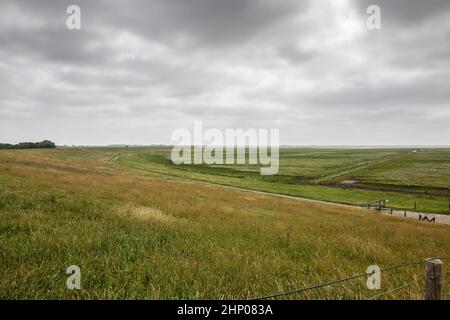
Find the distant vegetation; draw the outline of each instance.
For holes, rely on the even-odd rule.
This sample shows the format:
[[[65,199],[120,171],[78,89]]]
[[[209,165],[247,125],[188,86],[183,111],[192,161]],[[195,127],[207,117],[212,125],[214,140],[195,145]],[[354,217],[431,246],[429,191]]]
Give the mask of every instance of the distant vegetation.
[[[52,141],[46,140],[44,140],[40,142],[23,142],[16,144],[0,143],[0,149],[27,149],[48,148],[54,148],[57,146]]]

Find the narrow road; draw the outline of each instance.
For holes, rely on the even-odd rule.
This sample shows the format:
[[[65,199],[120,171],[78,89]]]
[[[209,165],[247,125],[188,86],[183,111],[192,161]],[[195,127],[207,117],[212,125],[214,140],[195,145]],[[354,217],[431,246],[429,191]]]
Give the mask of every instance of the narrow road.
[[[219,187],[265,195],[285,198],[309,202],[338,205],[339,206],[352,208],[357,207],[364,209],[356,205],[342,204],[330,201],[317,200],[311,199],[268,192],[255,190],[215,183],[192,179],[175,175],[169,175],[170,177],[178,179],[182,181],[194,183],[199,183]],[[436,223],[450,225],[450,215],[431,213],[421,213],[409,211],[406,211],[406,217],[404,210],[393,210],[392,215],[390,212],[382,211],[379,213],[403,219],[405,218],[419,220],[419,215],[423,217],[427,217],[429,220],[434,218]],[[155,174],[161,176],[168,176],[162,173],[135,167],[128,165],[126,167],[132,168]],[[110,161],[116,163],[121,154],[116,154]],[[366,209],[369,214],[372,209]],[[429,223],[431,222],[423,221],[423,223]]]
[[[439,214],[429,213],[420,213],[416,212],[408,211],[393,210],[392,216],[404,218],[406,214],[406,218],[418,220],[420,215],[422,219],[425,217],[429,220],[433,219],[434,218],[436,223],[450,225],[450,215]],[[391,215],[391,213],[387,211],[380,212],[387,215]],[[425,224],[428,221],[424,221]]]
[[[356,207],[360,208],[364,210],[365,208],[360,207],[356,205],[343,204],[327,201],[317,200],[286,195],[254,190],[231,186],[208,182],[195,180],[189,180],[195,183],[199,183],[231,189],[247,192],[255,193],[259,194],[279,197],[303,201],[306,202],[310,202],[326,204],[331,204],[339,206],[352,208]],[[410,211],[406,211],[406,217],[404,210],[393,210],[392,215],[390,211],[377,211],[375,212],[404,219],[405,217],[409,219],[419,220],[419,215],[426,217],[430,220],[435,218],[435,223],[442,224],[450,225],[450,215],[431,213],[422,213]],[[375,211],[372,209],[366,209],[369,214],[370,213]],[[429,222],[425,221],[422,223],[431,223]]]

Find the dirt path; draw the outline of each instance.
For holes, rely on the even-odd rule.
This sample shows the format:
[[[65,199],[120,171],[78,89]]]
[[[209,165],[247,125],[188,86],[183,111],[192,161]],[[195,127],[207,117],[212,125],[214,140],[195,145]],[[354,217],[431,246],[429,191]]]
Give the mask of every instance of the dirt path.
[[[433,213],[421,213],[409,211],[406,211],[406,216],[404,210],[393,210],[391,215],[391,211],[377,211],[370,209],[366,209],[368,213],[378,213],[404,219],[406,218],[409,219],[419,220],[419,214],[422,218],[426,217],[430,220],[434,218],[436,223],[450,225],[450,215],[439,214]],[[306,202],[310,202],[326,204],[331,204],[344,207],[354,208],[360,206],[343,204],[327,201],[317,200],[286,195],[255,190],[242,188],[207,182],[194,180],[190,180],[196,183],[200,183],[215,186],[231,189],[247,192],[255,193],[259,194],[279,197],[297,200]],[[429,223],[431,222],[423,221],[423,223]]]
[[[268,192],[255,190],[221,184],[186,178],[174,175],[170,175],[170,177],[183,181],[193,183],[199,183],[219,187],[265,195],[278,197],[291,199],[300,201],[327,204],[331,204],[344,207],[352,208],[357,207],[362,208],[356,205],[342,204],[330,201],[317,200],[311,199]],[[406,211],[406,218],[410,219],[419,220],[419,215],[425,216],[429,219],[435,218],[435,223],[450,225],[450,215],[439,214],[431,213],[421,213]],[[389,210],[389,212],[381,211],[382,214],[390,215],[394,217],[405,219],[405,211],[393,210],[392,215]],[[152,173],[161,176],[168,176],[164,174],[159,172],[153,172],[145,169],[139,168],[134,168],[140,170]],[[116,163],[121,154],[116,154],[110,161]],[[370,209],[366,209],[369,214],[372,210]],[[426,221],[425,221],[422,223],[431,223]],[[132,168],[134,167],[130,166],[127,167]]]
[[[420,213],[416,212],[408,211],[393,210],[392,215],[393,216],[397,217],[406,218],[418,220],[420,215],[422,219],[425,217],[429,220],[433,219],[434,218],[436,223],[450,225],[450,215],[439,214],[429,213]],[[387,215],[391,215],[391,213],[387,211],[380,212]],[[425,224],[428,221],[424,221]]]

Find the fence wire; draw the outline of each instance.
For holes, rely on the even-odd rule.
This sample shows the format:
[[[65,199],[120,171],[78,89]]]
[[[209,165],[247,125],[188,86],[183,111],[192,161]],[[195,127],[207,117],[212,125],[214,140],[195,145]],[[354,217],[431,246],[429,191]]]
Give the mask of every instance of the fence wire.
[[[367,299],[368,300],[375,300],[390,293],[392,293],[410,286],[411,285],[420,281],[422,279],[417,279],[400,286],[383,292],[379,294],[373,296]]]
[[[376,272],[374,271],[372,272],[367,272],[358,274],[344,278],[340,279],[333,280],[321,283],[315,285],[294,290],[276,293],[252,299],[253,300],[264,300],[278,297],[307,292],[312,290],[329,286],[349,281],[355,279],[372,275]],[[385,267],[380,269],[380,272],[385,271],[422,264],[428,261],[436,259],[445,260],[450,260],[450,257],[445,257],[439,258],[433,257],[422,260],[410,262],[406,262],[400,263],[396,265]],[[396,288],[387,291],[379,295],[383,295],[389,293],[388,291],[396,291],[406,287],[420,280],[415,280],[415,281],[408,283]]]

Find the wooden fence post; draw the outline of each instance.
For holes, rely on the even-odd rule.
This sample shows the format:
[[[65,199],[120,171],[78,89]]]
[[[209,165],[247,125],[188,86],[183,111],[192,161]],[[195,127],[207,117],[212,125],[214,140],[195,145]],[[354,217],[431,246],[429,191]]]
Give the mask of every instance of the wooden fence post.
[[[424,300],[442,300],[442,292],[444,280],[444,275],[443,264],[441,260],[437,259],[426,259],[425,262],[425,281]]]

